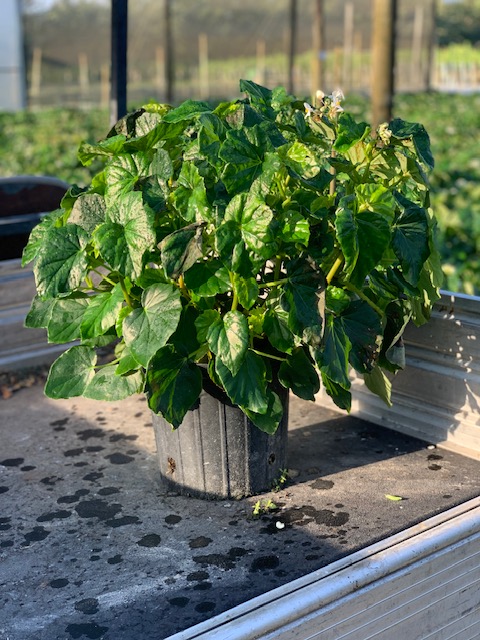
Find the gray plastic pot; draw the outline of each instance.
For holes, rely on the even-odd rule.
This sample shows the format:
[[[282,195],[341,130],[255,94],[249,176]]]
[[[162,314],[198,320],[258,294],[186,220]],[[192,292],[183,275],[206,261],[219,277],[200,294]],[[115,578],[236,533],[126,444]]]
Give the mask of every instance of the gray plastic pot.
[[[288,392],[283,389],[282,399],[285,409],[281,424],[274,435],[269,435],[256,428],[239,408],[203,391],[197,407],[189,411],[179,428],[174,431],[161,415],[152,414],[156,441],[162,487],[165,491],[173,491],[181,494],[210,499],[236,499],[270,490],[286,465],[288,413]]]

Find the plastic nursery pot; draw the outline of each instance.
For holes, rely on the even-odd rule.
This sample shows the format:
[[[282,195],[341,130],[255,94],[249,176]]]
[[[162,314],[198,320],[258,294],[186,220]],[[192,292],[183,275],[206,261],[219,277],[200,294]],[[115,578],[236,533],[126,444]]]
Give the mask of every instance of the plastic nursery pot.
[[[285,389],[281,399],[285,410],[280,424],[275,434],[271,436],[257,428],[238,407],[202,391],[197,407],[189,411],[179,428],[175,430],[159,414],[152,414],[156,440],[162,488],[166,491],[208,499],[237,499],[270,490],[286,465],[288,413],[288,393]]]

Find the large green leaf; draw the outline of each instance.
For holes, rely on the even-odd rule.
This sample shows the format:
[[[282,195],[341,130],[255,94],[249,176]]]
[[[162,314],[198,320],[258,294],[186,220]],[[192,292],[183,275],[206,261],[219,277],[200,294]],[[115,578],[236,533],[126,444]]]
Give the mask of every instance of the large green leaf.
[[[188,99],[176,108],[169,111],[163,118],[164,122],[171,123],[175,123],[193,119],[195,117],[203,113],[210,112],[211,108],[207,103],[200,101],[196,101]]]
[[[49,397],[54,399],[75,397],[82,395],[95,374],[94,369],[97,357],[94,349],[90,347],[80,345],[72,347],[62,354],[53,364],[50,370],[45,387],[45,394]]]
[[[110,328],[115,326],[116,321],[124,300],[124,295],[119,282],[111,291],[97,294],[88,298],[88,306],[85,310],[80,328],[82,340],[96,337],[105,333]]]
[[[317,350],[316,355],[318,364],[322,373],[326,375],[328,379],[346,389],[350,388],[349,373],[349,357],[352,346],[351,342],[346,332],[341,318],[336,317],[331,314],[326,315],[325,331],[322,350]]]
[[[219,260],[214,259],[202,262],[199,262],[191,267],[185,274],[185,283],[187,287],[197,295],[203,297],[211,297],[220,293],[224,293],[231,289],[230,279],[228,269],[225,268]]]
[[[245,243],[246,247],[260,256],[265,259],[271,258],[275,251],[274,237],[271,226],[273,218],[273,212],[263,200],[258,197],[244,194],[237,194],[230,202],[225,212],[224,222],[236,222],[240,230],[241,236]]]
[[[337,237],[345,259],[345,271],[354,285],[361,286],[365,278],[381,259],[390,242],[390,227],[388,222],[382,214],[367,209],[359,211],[349,208],[347,203],[341,201],[335,220]]]
[[[236,273],[233,276],[233,287],[234,291],[237,296],[239,304],[241,304],[247,310],[253,307],[259,295],[259,288],[256,279],[252,277],[245,278]]]
[[[364,139],[366,135],[370,132],[370,126],[364,122],[357,123],[351,115],[346,112],[339,113],[337,136],[333,148],[340,153],[345,153],[358,142]]]
[[[245,410],[261,414],[267,414],[269,403],[266,384],[266,367],[262,358],[250,350],[246,354],[242,364],[234,377],[229,369],[217,357],[215,365],[217,374],[231,401]]]
[[[63,226],[50,228],[47,232],[36,260],[34,271],[38,294],[42,296],[54,297],[62,293],[66,293],[79,287],[87,272],[87,257],[85,249],[89,239],[88,235],[79,225],[67,224]],[[51,251],[54,246],[56,251]]]
[[[244,130],[230,130],[220,148],[219,155],[222,160],[226,163],[222,176],[223,181],[227,190],[230,194],[239,193],[243,191],[248,190],[253,182],[261,173],[264,154],[267,149],[263,147],[259,147],[252,143]]]
[[[245,277],[250,277],[252,274],[252,264],[250,260],[242,234],[240,224],[234,220],[228,220],[217,227],[215,235],[215,247],[222,261],[230,270],[239,274]]]
[[[167,345],[155,354],[151,361],[147,371],[146,382],[146,393],[150,409],[155,413],[161,413],[166,420],[176,428],[180,426],[187,412],[199,398],[202,388],[202,375],[198,366],[191,362],[185,357],[177,353],[172,345]]]
[[[297,347],[286,359],[280,366],[278,376],[279,380],[287,389],[291,389],[294,394],[303,399],[315,401],[315,394],[320,390],[320,383],[318,374],[313,364],[302,347]]]
[[[434,159],[431,152],[429,136],[423,125],[416,123],[412,123],[401,120],[403,119],[396,118],[389,124],[389,128],[392,132],[394,136],[400,139],[404,139],[411,138],[412,140],[420,160],[430,169],[434,169]]]
[[[166,236],[159,245],[161,256],[161,263],[166,275],[171,278],[175,278],[184,273],[193,266],[198,259],[202,257],[202,226],[195,223],[182,228]]]
[[[325,390],[327,393],[338,407],[344,410],[350,411],[351,407],[351,392],[347,389],[335,382],[329,379],[327,375],[322,372],[322,380]]]
[[[97,157],[110,157],[119,154],[123,149],[124,144],[126,140],[126,136],[122,134],[112,136],[95,144],[84,142],[81,144],[78,152],[78,157],[81,163],[85,166],[90,165]]]
[[[134,356],[145,368],[154,354],[165,345],[170,336],[174,333],[178,325],[182,308],[179,289],[171,285],[159,283],[146,288],[142,295],[142,307],[134,309],[125,319],[123,323],[123,334],[125,342]]]
[[[262,110],[265,110],[269,113],[274,111],[270,108],[272,99],[272,91],[269,89],[250,80],[240,79],[240,91],[245,92],[248,96],[252,105]]]
[[[284,413],[284,408],[279,396],[274,392],[267,388],[268,407],[266,412],[262,414],[251,411],[248,409],[243,408],[244,412],[252,423],[261,430],[269,434],[273,435],[277,430]]]
[[[207,199],[205,184],[204,179],[200,174],[198,169],[194,163],[184,161],[178,179],[178,186],[173,194],[173,202],[176,209],[183,219],[189,222],[203,222],[213,221],[213,213]]]
[[[402,209],[394,224],[393,245],[394,250],[402,268],[402,272],[407,281],[413,285],[417,285],[422,268],[430,253],[428,227],[429,229],[429,223],[426,211],[414,203],[409,201],[398,194],[397,199]]]
[[[82,395],[95,400],[118,401],[142,391],[144,383],[143,371],[135,371],[128,375],[118,375],[116,372],[117,366],[113,364],[108,366],[100,367],[88,384]]]
[[[288,313],[280,308],[276,308],[274,309],[270,309],[266,312],[263,324],[264,332],[272,346],[282,352],[291,353],[295,345],[294,336],[288,325]]]
[[[375,361],[378,349],[378,339],[382,334],[382,324],[381,319],[377,312],[366,302],[361,300],[355,300],[350,305],[342,314],[340,318],[346,335],[350,341],[351,345],[351,350],[349,354],[349,361],[356,370],[360,372],[367,372],[371,370]]]
[[[288,312],[288,324],[293,333],[303,338],[307,344],[314,346],[320,343],[323,331],[323,322],[325,299],[325,280],[323,275],[312,262],[302,257],[287,263],[287,270],[288,280],[283,289],[280,300],[283,309]]]
[[[56,298],[50,298],[44,299],[37,295],[33,298],[30,309],[27,314],[24,323],[27,328],[45,328],[47,327],[51,317],[53,307],[56,302]]]
[[[57,299],[52,307],[47,327],[48,341],[52,343],[64,343],[75,340],[80,338],[80,328],[88,303],[88,299],[83,297],[81,298],[63,298]]]
[[[46,239],[48,232],[65,213],[64,209],[57,209],[42,218],[41,222],[34,227],[31,232],[26,246],[24,248],[22,254],[22,267],[26,266],[30,262],[37,258]],[[47,244],[47,249],[51,246]]]
[[[218,116],[212,113],[204,113],[198,118],[201,125],[198,135],[200,153],[205,156],[211,165],[215,166],[219,166],[219,151],[221,143],[225,136],[226,129],[223,123]]]
[[[123,198],[134,189],[140,178],[149,176],[151,158],[151,154],[139,152],[135,154],[125,154],[117,157],[108,164],[105,170],[106,188],[105,196],[108,203],[112,203],[116,201],[122,202]]]
[[[230,311],[221,316],[219,315],[215,322],[210,325],[207,334],[207,340],[211,350],[229,370],[234,377],[237,374],[244,361],[247,351],[249,343],[249,332],[247,318],[239,311]]]
[[[109,220],[96,229],[93,236],[96,245],[100,253],[111,268],[134,280],[141,274],[144,254],[155,246],[156,237],[151,219],[142,202],[142,196],[140,192],[126,194],[115,206],[107,210]]]
[[[88,233],[92,233],[94,229],[105,221],[105,213],[106,207],[104,198],[100,195],[87,193],[88,194],[82,194],[76,199],[69,217],[69,222],[74,223],[81,227]]]
[[[388,406],[392,406],[391,398],[392,384],[380,367],[376,367],[370,372],[363,375],[366,387],[382,399]]]

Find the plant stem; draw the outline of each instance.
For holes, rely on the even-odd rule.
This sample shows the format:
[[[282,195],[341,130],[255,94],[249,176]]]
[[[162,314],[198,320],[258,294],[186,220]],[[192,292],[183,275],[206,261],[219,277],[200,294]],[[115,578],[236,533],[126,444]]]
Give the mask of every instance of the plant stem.
[[[287,278],[282,278],[284,279],[275,280],[271,282],[263,283],[259,283],[259,287],[262,288],[273,288],[285,284],[290,280]]]
[[[123,278],[121,279],[120,280],[120,285],[126,302],[129,307],[133,308],[133,306],[132,301],[126,288]]]
[[[352,284],[348,282],[344,284],[345,288],[354,293],[365,302],[381,316],[379,317],[384,317],[385,314],[383,310],[375,303],[362,291],[356,287]]]
[[[258,355],[265,357],[266,357],[282,362],[286,361],[286,358],[279,357],[274,355],[263,352],[256,349],[252,349],[252,351]]]
[[[326,277],[326,279],[327,285],[331,285],[330,284],[337,272],[340,267],[343,266],[344,261],[344,257],[341,253],[336,259],[329,272]]]

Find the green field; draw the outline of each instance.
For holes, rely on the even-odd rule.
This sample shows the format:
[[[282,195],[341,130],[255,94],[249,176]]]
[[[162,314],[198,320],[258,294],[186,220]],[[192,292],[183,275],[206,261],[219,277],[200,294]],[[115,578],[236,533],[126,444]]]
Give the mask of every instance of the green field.
[[[444,263],[445,281],[444,287],[450,290],[480,295],[480,156],[478,150],[480,126],[480,94],[467,95],[430,94],[400,95],[395,100],[395,115],[406,120],[421,122],[430,134],[436,167],[431,177],[432,191],[432,206],[439,220],[439,243]],[[82,167],[76,156],[76,149],[82,140],[94,141],[109,131],[107,111],[95,110],[46,109],[41,111],[12,114],[0,114],[0,176],[20,174],[40,174],[56,176],[72,183],[85,184],[98,167]],[[369,119],[368,102],[360,97],[350,96],[345,105],[361,118]]]

